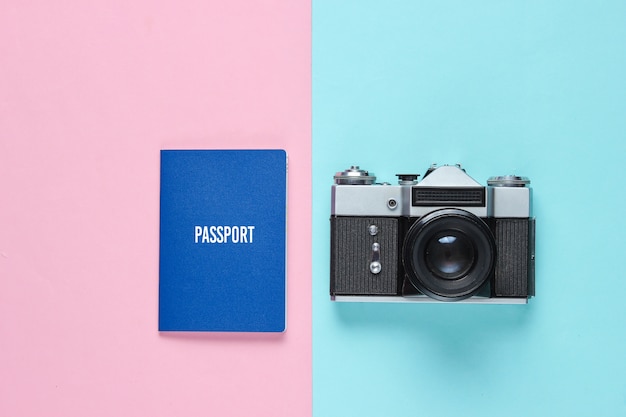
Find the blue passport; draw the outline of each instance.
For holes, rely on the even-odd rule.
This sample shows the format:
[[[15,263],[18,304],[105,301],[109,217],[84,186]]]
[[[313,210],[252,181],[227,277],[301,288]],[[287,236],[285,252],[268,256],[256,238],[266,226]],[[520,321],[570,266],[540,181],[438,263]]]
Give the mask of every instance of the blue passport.
[[[283,332],[286,325],[286,244],[287,158],[285,150],[161,150],[160,206],[159,331]]]

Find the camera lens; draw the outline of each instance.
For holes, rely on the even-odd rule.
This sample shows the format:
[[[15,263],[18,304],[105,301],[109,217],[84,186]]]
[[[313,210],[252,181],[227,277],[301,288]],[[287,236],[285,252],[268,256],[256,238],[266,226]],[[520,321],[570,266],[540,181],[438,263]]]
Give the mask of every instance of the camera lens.
[[[433,298],[444,301],[456,301],[470,297],[480,290],[493,272],[496,256],[495,241],[490,229],[483,220],[465,210],[449,208],[434,211],[417,220],[408,230],[403,245],[403,262],[407,276],[412,285],[421,292]]]
[[[434,274],[446,279],[457,279],[466,275],[474,264],[474,247],[471,241],[462,232],[450,230],[436,235],[428,241],[426,248],[425,259],[430,271]]]

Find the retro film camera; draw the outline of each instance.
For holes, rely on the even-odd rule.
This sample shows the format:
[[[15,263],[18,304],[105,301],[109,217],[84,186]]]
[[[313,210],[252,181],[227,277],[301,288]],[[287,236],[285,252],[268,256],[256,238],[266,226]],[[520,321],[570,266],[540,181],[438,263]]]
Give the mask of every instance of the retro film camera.
[[[534,295],[534,240],[535,221],[531,214],[531,190],[528,178],[510,175],[489,178],[485,187],[470,177],[460,165],[432,165],[419,182],[417,174],[398,174],[398,185],[375,183],[375,175],[356,166],[334,175],[331,198],[331,268],[330,289],[331,299],[338,301],[455,301],[508,304],[525,303]]]

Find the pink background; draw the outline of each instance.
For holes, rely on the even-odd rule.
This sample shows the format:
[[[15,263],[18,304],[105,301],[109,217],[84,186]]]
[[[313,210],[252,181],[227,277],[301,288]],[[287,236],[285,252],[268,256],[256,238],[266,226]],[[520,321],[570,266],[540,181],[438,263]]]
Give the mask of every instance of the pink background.
[[[289,1],[157,1],[55,2],[26,0],[1,2],[0,15],[0,416],[138,415],[301,416],[311,415],[311,321],[310,146],[311,142],[310,3]],[[289,155],[289,203],[288,330],[282,335],[226,334],[161,334],[157,333],[159,150],[174,148],[285,148]]]

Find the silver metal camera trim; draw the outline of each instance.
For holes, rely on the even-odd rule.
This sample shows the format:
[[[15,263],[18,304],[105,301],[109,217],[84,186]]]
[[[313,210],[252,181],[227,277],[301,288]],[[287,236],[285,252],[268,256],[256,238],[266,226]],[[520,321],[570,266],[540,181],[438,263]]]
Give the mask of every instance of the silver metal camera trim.
[[[337,295],[335,296],[331,296],[331,300],[337,302],[360,302],[399,303],[434,303],[439,304],[443,303],[450,304],[505,304],[509,305],[514,304],[528,304],[528,298],[506,298],[502,297],[492,298],[474,296],[463,300],[451,302],[443,302],[424,295],[410,296],[371,296]]]
[[[383,184],[374,184],[372,185],[333,185],[331,195],[331,214],[338,216],[362,216],[385,217],[399,217],[403,215],[403,190],[406,186],[402,186]],[[397,202],[396,206],[391,208],[389,204],[390,199]]]
[[[515,187],[487,186],[487,200],[491,203],[488,205],[487,216],[497,218],[527,218],[532,217],[531,207],[532,195],[532,189],[528,187]]]
[[[436,168],[422,180],[416,184],[394,185],[384,184],[351,185],[333,184],[331,194],[331,215],[340,216],[369,216],[392,217],[404,216],[413,217],[421,217],[435,210],[452,207],[460,207],[460,205],[436,206],[412,206],[411,192],[413,188],[435,187],[439,188],[452,187],[459,188],[466,187],[470,188],[485,187],[464,172],[459,166],[446,165]],[[531,203],[532,189],[526,185],[530,182],[524,177],[505,176],[489,178],[490,185],[486,186],[485,207],[461,207],[465,210],[481,218],[489,217],[502,218],[526,218],[531,217]],[[389,203],[391,200],[398,202],[393,208]],[[375,179],[374,174],[369,174],[368,179]],[[368,175],[367,171],[361,171]]]

